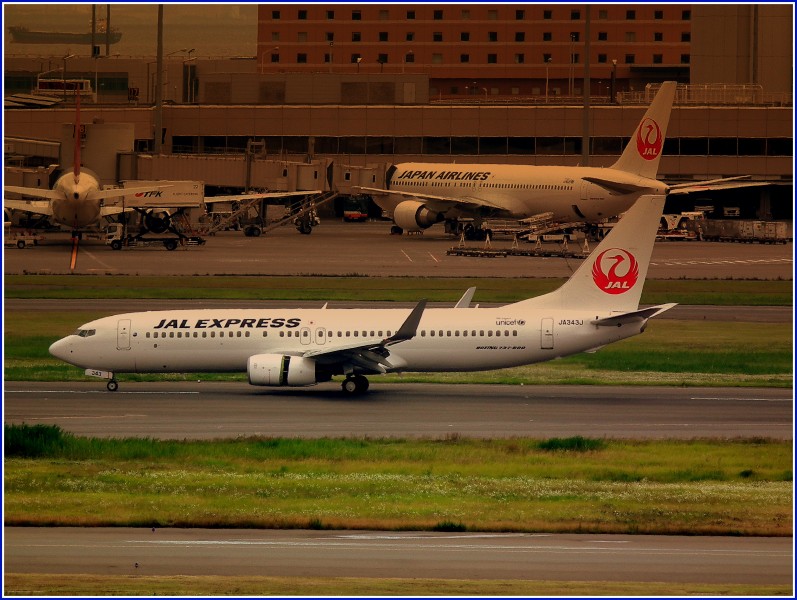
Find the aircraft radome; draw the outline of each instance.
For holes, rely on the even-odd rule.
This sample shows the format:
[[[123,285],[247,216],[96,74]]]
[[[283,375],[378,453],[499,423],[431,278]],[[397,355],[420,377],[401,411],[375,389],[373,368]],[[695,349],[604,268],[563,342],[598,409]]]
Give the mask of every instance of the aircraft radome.
[[[473,290],[468,290],[454,308],[427,308],[423,299],[412,309],[331,309],[326,305],[317,309],[216,309],[139,312],[110,316],[81,325],[76,332],[51,344],[51,355],[86,370],[86,374],[108,379],[108,390],[117,390],[116,373],[217,372],[247,372],[249,383],[256,386],[310,386],[343,374],[342,389],[350,395],[367,391],[369,375],[402,372],[479,371],[537,363],[598,348],[643,332],[649,319],[675,305],[671,304],[639,309],[639,302],[664,204],[664,195],[642,195],[567,282],[551,293],[496,308],[469,307]]]

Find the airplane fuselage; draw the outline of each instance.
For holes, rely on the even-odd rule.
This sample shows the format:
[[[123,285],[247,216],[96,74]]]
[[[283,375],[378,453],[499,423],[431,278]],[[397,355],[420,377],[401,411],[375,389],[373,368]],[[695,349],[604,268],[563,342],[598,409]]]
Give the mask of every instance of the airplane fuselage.
[[[78,367],[118,372],[246,372],[249,357],[263,354],[307,356],[324,366],[324,351],[355,345],[378,344],[395,333],[408,316],[406,309],[330,309],[248,310],[199,310],[128,313],[100,319],[83,325],[78,332],[55,342],[49,351],[55,356]],[[385,361],[390,367],[380,371],[364,368],[353,362],[349,372],[364,373],[410,371],[474,371],[526,365],[592,349],[640,333],[642,323],[618,327],[597,327],[592,321],[609,315],[591,311],[519,309],[510,305],[500,308],[426,309],[413,338],[391,346]],[[342,373],[339,367],[330,367],[333,375]]]
[[[398,192],[466,199],[471,198],[481,199],[501,208],[484,211],[499,216],[523,218],[546,212],[554,212],[553,219],[560,222],[579,221],[594,222],[625,212],[642,194],[658,194],[666,192],[667,186],[660,181],[608,168],[583,167],[478,164],[403,163],[398,165],[387,183],[387,189]],[[588,178],[601,180],[609,178],[618,185],[612,190],[592,182]],[[389,202],[392,206],[382,206],[390,211],[407,197],[395,196]],[[619,189],[624,185],[634,190],[625,192]],[[435,201],[428,201],[428,206],[433,209]]]
[[[53,186],[53,190],[59,192],[63,195],[52,199],[52,207],[53,219],[59,224],[76,229],[82,228],[97,224],[100,218],[101,210],[101,202],[92,195],[100,189],[98,180],[84,168],[77,178],[71,170],[60,177]]]

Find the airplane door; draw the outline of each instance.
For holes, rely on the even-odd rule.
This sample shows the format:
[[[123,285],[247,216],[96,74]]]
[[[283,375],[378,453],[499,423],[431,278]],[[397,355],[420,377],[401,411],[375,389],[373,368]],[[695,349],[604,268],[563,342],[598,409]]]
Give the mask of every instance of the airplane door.
[[[317,328],[315,331],[315,343],[318,345],[324,345],[326,341],[327,334],[325,328]]]
[[[130,350],[130,336],[131,320],[127,319],[122,319],[118,321],[117,334],[117,350]]]
[[[300,340],[302,345],[309,345],[311,342],[311,331],[309,327],[305,327],[300,330]]]
[[[543,318],[541,324],[541,349],[554,349],[553,323],[553,318]]]

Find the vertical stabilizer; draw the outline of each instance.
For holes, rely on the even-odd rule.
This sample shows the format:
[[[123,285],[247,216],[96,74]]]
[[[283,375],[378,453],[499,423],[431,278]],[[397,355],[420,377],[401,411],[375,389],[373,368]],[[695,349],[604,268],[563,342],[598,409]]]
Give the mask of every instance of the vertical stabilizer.
[[[80,111],[80,93],[76,86],[75,94],[76,100],[76,114],[74,132],[74,141],[73,171],[75,183],[78,183],[80,175],[80,162],[81,158],[80,154],[81,138]]]
[[[671,81],[663,83],[644,116],[638,125],[623,153],[615,164],[611,168],[623,171],[651,179],[655,179],[657,174],[676,89],[676,82]]]
[[[545,295],[523,301],[516,305],[530,308],[575,309],[594,309],[601,312],[623,312],[636,311],[638,307],[665,201],[665,195],[643,195],[633,205],[565,284],[555,291]]]

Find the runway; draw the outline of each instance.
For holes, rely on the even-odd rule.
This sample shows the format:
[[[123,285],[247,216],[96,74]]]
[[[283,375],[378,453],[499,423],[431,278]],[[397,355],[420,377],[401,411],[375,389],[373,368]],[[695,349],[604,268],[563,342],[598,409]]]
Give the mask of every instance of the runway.
[[[679,439],[757,437],[793,440],[793,396],[789,389],[578,386],[525,386],[417,384],[381,384],[375,377],[368,395],[354,398],[344,396],[335,381],[310,388],[273,389],[257,388],[244,383],[197,382],[142,383],[122,382],[119,392],[107,392],[103,382],[56,383],[7,382],[5,388],[5,423],[55,424],[77,435],[104,437],[150,437],[158,439],[208,439],[253,436],[309,438],[355,436],[406,438],[438,438],[454,435],[482,438],[530,437],[541,438],[576,436],[624,439]]]
[[[792,580],[793,551],[791,538],[753,538],[660,536],[497,534],[353,531],[238,530],[93,528],[6,528],[5,533],[5,569],[12,573],[80,573],[104,575],[158,576],[195,575],[478,579],[512,579],[558,581],[621,581],[788,585]]]

